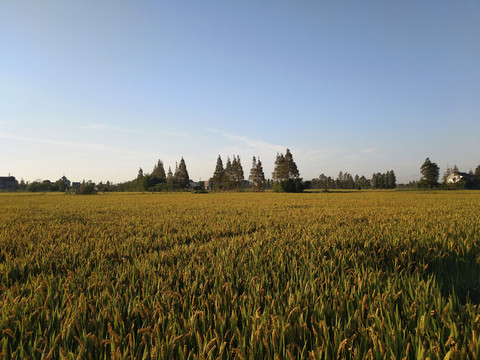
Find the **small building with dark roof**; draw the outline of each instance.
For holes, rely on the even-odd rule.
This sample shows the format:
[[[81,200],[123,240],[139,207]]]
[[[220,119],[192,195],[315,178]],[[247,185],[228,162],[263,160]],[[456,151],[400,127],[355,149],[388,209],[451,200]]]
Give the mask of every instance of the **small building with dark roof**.
[[[18,182],[15,178],[14,176],[8,176],[6,177],[0,177],[0,190],[12,190],[17,188],[18,186]]]

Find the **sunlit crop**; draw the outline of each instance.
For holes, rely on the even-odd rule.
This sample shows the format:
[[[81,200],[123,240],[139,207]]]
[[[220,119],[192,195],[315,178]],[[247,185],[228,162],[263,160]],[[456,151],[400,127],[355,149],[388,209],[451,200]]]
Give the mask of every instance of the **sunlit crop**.
[[[48,195],[0,195],[0,358],[67,359],[135,359],[232,359],[311,359],[458,358],[479,359],[480,352],[480,192],[439,192],[357,191],[348,193],[116,194],[88,196]]]

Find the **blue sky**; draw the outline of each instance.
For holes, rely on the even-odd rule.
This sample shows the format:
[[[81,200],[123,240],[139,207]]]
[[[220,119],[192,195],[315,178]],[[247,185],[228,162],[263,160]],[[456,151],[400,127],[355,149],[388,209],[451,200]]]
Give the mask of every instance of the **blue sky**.
[[[341,171],[367,176],[393,169],[399,182],[420,178],[419,169],[426,157],[437,163],[443,173],[448,163],[468,172],[480,163],[480,1],[248,1],[81,1],[7,1],[0,4],[0,176],[10,174],[26,180],[45,179],[56,180],[64,174],[73,181],[87,179],[119,182],[135,178],[139,167],[150,173],[159,158],[172,168],[183,155],[192,180],[207,179],[213,174],[217,156],[240,155],[245,174],[249,173],[252,156],[260,156],[267,177],[271,176],[276,153],[290,147],[302,177],[310,179],[322,173],[335,177]]]

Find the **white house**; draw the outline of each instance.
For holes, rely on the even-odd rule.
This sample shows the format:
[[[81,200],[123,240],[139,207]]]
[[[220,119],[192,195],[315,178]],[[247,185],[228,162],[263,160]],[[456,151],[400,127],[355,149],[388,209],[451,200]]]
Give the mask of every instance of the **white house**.
[[[464,179],[466,180],[473,176],[469,174],[462,172],[456,172],[447,176],[446,181],[447,184],[455,184]]]

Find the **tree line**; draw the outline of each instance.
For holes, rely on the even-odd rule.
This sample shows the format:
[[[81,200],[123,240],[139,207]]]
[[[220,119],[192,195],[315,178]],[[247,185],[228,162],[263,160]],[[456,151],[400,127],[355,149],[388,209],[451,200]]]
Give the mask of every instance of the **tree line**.
[[[170,166],[167,173],[165,170],[163,161],[159,159],[155,165],[151,173],[144,173],[143,169],[140,167],[136,178],[133,180],[118,184],[116,187],[116,191],[124,192],[147,191],[157,192],[158,191],[179,191],[188,187],[190,183],[189,175],[184,158],[182,157],[179,163],[175,163],[175,170],[173,173]]]
[[[253,156],[248,179],[245,179],[245,173],[239,155],[228,156],[225,165],[220,154],[218,156],[212,177],[207,181],[196,183],[190,180],[186,164],[182,156],[173,173],[170,167],[166,173],[163,162],[159,159],[151,173],[145,173],[141,167],[135,179],[117,185],[115,191],[181,191],[187,189],[222,191],[264,191],[269,188],[278,191],[297,192],[302,191],[305,187],[302,180],[299,176],[299,172],[289,149],[287,149],[285,154],[279,153],[275,162],[275,168],[272,174],[273,180],[266,179],[262,163],[259,157]]]
[[[357,175],[353,176],[347,172],[340,171],[337,177],[335,178],[321,174],[318,178],[312,179],[310,186],[313,189],[394,189],[396,186],[396,176],[393,170],[390,170],[385,173],[379,173],[381,172],[374,173],[370,179],[366,178],[363,174],[362,176]]]
[[[261,158],[254,156],[247,180],[239,155],[228,156],[225,165],[220,155],[218,155],[214,171],[211,178],[207,181],[195,183],[190,179],[186,164],[183,157],[175,165],[174,172],[169,165],[167,172],[162,160],[158,160],[151,173],[145,173],[141,167],[133,180],[117,184],[84,182],[69,189],[61,178],[53,183],[48,180],[26,184],[22,179],[17,190],[36,192],[42,192],[55,191],[82,194],[90,194],[98,191],[107,192],[111,191],[128,192],[147,191],[152,192],[167,191],[202,190],[225,191],[264,191],[268,189],[278,192],[300,192],[306,189],[393,189],[397,187],[396,175],[393,170],[389,170],[384,173],[376,172],[369,178],[340,171],[336,178],[322,174],[310,181],[303,181],[291,151],[287,148],[285,154],[277,152],[271,179],[266,179]],[[456,165],[451,169],[448,165],[440,184],[439,181],[440,170],[437,164],[427,158],[420,167],[421,179],[402,186],[417,188],[480,189],[480,164],[474,172],[464,173],[459,171]]]

